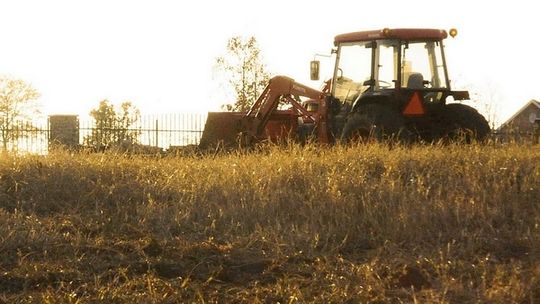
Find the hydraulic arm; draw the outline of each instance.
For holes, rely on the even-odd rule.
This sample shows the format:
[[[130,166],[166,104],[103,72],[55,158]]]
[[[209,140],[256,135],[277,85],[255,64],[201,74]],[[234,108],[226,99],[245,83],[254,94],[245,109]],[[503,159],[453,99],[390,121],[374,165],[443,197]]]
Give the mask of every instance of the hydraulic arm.
[[[328,107],[326,99],[326,94],[322,92],[298,83],[292,79],[284,76],[277,76],[272,78],[263,92],[241,121],[241,129],[250,136],[258,139],[262,137],[265,128],[271,116],[277,109],[280,102],[289,103],[294,111],[305,120],[310,120],[315,123],[319,141],[323,143],[330,143],[330,134],[328,130]],[[306,108],[301,105],[300,97],[306,97],[318,102],[318,109],[316,113],[308,112]]]

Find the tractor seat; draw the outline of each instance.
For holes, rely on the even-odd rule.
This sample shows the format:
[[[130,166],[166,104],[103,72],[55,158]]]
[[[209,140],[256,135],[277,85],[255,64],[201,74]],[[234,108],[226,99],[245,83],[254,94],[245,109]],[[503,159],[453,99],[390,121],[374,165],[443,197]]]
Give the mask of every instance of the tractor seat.
[[[407,81],[407,88],[410,89],[423,89],[424,87],[424,79],[422,74],[420,73],[411,73]]]

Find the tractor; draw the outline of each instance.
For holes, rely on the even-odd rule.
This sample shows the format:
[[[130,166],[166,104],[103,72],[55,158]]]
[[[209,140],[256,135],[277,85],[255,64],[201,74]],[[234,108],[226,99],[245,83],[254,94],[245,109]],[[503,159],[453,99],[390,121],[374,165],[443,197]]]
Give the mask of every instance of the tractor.
[[[249,145],[263,140],[276,141],[292,138],[301,142],[313,141],[325,144],[346,143],[374,140],[379,141],[390,140],[404,142],[422,141],[429,142],[460,139],[468,142],[484,140],[491,130],[486,119],[473,108],[461,103],[451,102],[470,99],[468,91],[452,91],[447,68],[443,42],[449,35],[455,37],[458,32],[454,29],[448,31],[437,29],[393,29],[385,28],[381,30],[364,31],[342,34],[335,37],[332,52],[335,56],[335,66],[332,78],[325,82],[324,88],[317,90],[296,82],[292,79],[284,76],[277,76],[271,79],[261,95],[247,112],[219,112],[209,113],[200,143],[200,149],[219,146]],[[310,63],[311,80],[319,80],[320,62],[315,60]]]

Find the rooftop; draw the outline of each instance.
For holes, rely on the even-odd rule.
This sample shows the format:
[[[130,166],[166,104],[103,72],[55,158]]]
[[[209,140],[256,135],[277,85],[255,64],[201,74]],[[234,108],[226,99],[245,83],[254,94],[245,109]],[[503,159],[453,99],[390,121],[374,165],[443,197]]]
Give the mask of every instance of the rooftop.
[[[430,40],[440,40],[448,37],[446,30],[438,29],[413,29],[409,28],[393,29],[386,28],[379,30],[363,31],[341,34],[336,36],[334,42],[337,46],[338,43],[362,41],[367,41],[381,39],[390,39],[413,40],[421,40],[425,39]]]

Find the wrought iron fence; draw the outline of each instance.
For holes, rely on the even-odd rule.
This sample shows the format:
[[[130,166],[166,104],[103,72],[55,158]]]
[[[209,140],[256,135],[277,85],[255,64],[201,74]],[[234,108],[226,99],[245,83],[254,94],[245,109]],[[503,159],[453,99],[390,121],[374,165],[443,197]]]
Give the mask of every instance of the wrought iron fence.
[[[81,119],[73,115],[60,115],[23,123],[6,130],[0,130],[0,149],[21,153],[46,154],[54,144],[53,139],[60,143],[68,137],[74,138],[71,143],[83,147],[86,140],[97,128],[93,119]],[[165,150],[182,146],[195,145],[199,143],[206,120],[206,114],[175,113],[160,115],[143,115],[127,129],[121,130],[136,133],[136,143],[142,146],[155,147]],[[67,123],[57,123],[59,117],[64,118],[74,118],[75,125]],[[119,130],[109,129],[108,132],[114,132]]]
[[[21,152],[42,154],[43,152],[47,150],[48,140],[48,135],[47,120],[37,120],[32,122],[16,122],[11,125],[9,129],[3,127],[0,131],[0,151],[6,151]]]
[[[22,122],[14,124],[10,129],[0,129],[0,151],[5,150],[20,153],[45,154],[55,145],[52,139],[58,138],[58,132],[69,134],[65,137],[71,137],[74,145],[83,147],[86,139],[97,129],[94,121],[89,118],[80,120],[76,115],[57,115],[35,120],[31,122]],[[138,145],[166,150],[191,145],[198,145],[206,122],[207,114],[176,113],[175,114],[153,115],[144,115],[126,130],[121,130],[137,133],[136,141]],[[533,143],[538,144],[540,140],[540,121],[535,131],[521,132],[514,131],[510,132],[495,131],[490,135],[490,140],[501,143]],[[61,124],[55,123],[57,129],[51,128],[54,118],[60,117],[75,118],[74,124]],[[105,131],[115,132],[114,128]]]
[[[142,145],[157,147],[167,149],[171,147],[180,146],[193,145],[198,144],[206,121],[206,114],[189,114],[183,113],[181,114],[149,115],[143,116],[136,122],[127,129],[121,131],[138,133],[137,142]],[[96,129],[93,120],[82,120],[79,122],[80,128],[80,142],[83,143],[85,138],[91,135],[92,131]]]

